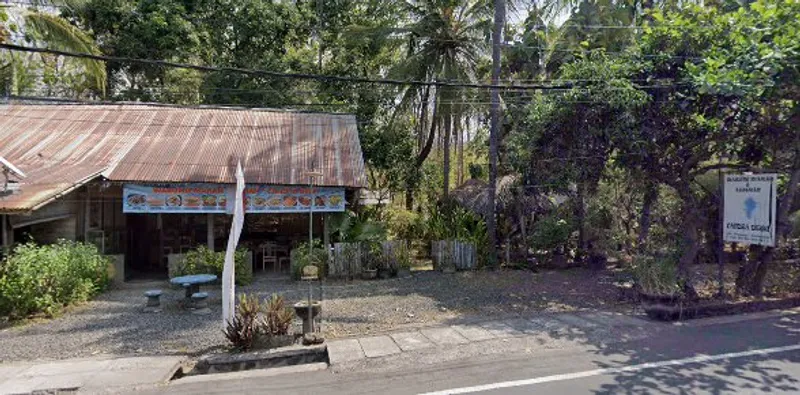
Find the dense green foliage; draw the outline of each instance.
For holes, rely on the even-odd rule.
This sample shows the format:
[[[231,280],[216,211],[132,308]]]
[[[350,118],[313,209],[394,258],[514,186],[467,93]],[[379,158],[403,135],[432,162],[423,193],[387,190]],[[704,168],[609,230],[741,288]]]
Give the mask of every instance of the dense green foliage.
[[[384,224],[373,219],[365,213],[358,214],[348,211],[329,216],[330,221],[328,227],[334,240],[338,242],[350,242],[373,241],[385,240],[387,236],[386,228]]]
[[[497,218],[499,246],[489,246],[482,213],[450,207],[448,192],[464,182],[468,173],[482,179],[487,162],[488,90],[483,88],[337,81],[215,71],[199,72],[125,61],[106,62],[106,98],[188,104],[231,104],[351,112],[357,117],[370,188],[380,193],[387,207],[361,208],[332,220],[333,241],[378,241],[391,237],[422,242],[451,238],[473,242],[485,249],[504,246],[509,260],[528,259],[532,249],[563,249],[578,263],[597,248],[629,257],[651,246],[679,245],[678,276],[688,285],[689,264],[712,259],[718,243],[716,219],[720,206],[714,182],[716,171],[770,170],[781,174],[778,236],[788,235],[789,210],[800,181],[800,114],[797,104],[800,99],[800,3],[794,0],[696,2],[548,1],[509,5],[520,18],[508,20],[503,39],[501,85],[543,85],[543,89],[500,89],[503,117],[499,138],[499,172],[511,182],[493,186],[498,192]],[[280,72],[435,82],[482,83],[489,80],[492,2],[463,0],[293,2],[210,0],[195,1],[89,0],[62,10],[60,35],[34,23],[23,26],[5,18],[0,37],[9,40],[24,26],[33,43],[45,43],[58,36],[91,37],[104,53],[124,57],[159,59],[212,66],[252,68]],[[76,69],[53,71],[58,62],[42,58],[44,74],[22,66],[35,63],[17,56],[5,65],[14,68],[13,92],[30,92],[36,86],[46,86],[54,96],[80,97],[100,89],[84,87],[98,77],[70,80]],[[740,272],[739,292],[757,295],[773,250],[767,249]]]
[[[54,315],[66,305],[85,301],[105,289],[110,284],[109,271],[110,260],[100,254],[94,245],[64,241],[51,245],[39,246],[32,242],[16,246],[9,255],[0,264],[0,315],[14,319],[23,318],[36,313],[43,313],[48,316]]]
[[[530,239],[531,247],[536,251],[558,251],[562,252],[568,244],[574,228],[568,219],[560,218],[555,212],[541,219],[535,223]]]
[[[677,263],[678,257],[674,254],[660,255],[654,255],[640,254],[635,257],[631,268],[637,285],[641,291],[649,295],[660,296],[675,296],[681,294],[681,288],[677,271]]]
[[[194,274],[213,274],[220,278],[223,272],[225,260],[225,251],[216,252],[211,250],[205,246],[200,246],[185,253],[176,270],[178,276]],[[253,271],[247,259],[247,255],[251,253],[245,248],[240,248],[236,250],[234,258],[235,266],[235,283],[239,285],[245,285],[250,284],[253,280]]]
[[[69,59],[62,61],[55,57],[47,55],[34,55],[22,56],[4,51],[0,56],[0,92],[6,95],[29,95],[37,91],[44,84],[46,94],[81,98],[92,95],[103,95],[106,91],[106,70],[103,62],[87,59]],[[0,6],[0,43],[12,42],[37,45],[51,49],[94,54],[99,54],[100,50],[91,36],[65,19],[50,12],[16,6]]]
[[[305,242],[300,244],[291,251],[291,275],[293,279],[300,280],[302,276],[303,268],[312,265],[317,266],[320,278],[326,276],[328,271],[327,267],[329,254],[323,246],[321,241],[314,239],[309,249],[309,243]]]

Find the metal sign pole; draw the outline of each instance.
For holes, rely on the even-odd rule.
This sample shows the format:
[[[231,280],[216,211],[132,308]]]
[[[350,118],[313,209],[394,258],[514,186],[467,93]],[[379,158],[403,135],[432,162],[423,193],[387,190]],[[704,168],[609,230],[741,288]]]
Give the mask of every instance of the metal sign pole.
[[[724,275],[724,269],[726,261],[725,256],[724,225],[724,198],[725,184],[724,175],[719,168],[718,170],[719,188],[719,206],[718,213],[719,231],[718,252],[717,256],[718,262],[718,294],[719,298],[723,298],[725,296]]]
[[[312,192],[311,195],[311,202],[309,205],[309,263],[313,257],[313,208],[315,196]],[[314,329],[312,310],[313,288],[313,283],[309,280],[309,287],[308,308],[309,332],[313,333]],[[310,190],[313,191],[313,180],[314,175],[309,172],[309,178]]]

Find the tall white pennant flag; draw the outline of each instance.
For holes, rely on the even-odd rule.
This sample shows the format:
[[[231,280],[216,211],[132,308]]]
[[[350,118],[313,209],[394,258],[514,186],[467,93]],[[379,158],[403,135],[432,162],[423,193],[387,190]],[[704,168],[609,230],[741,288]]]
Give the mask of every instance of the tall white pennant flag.
[[[244,221],[244,200],[243,196],[245,188],[245,183],[240,160],[237,164],[235,198],[233,212],[233,220],[227,246],[222,277],[222,320],[223,330],[227,327],[227,322],[232,321],[235,313],[235,265],[234,263],[235,251],[239,241]]]

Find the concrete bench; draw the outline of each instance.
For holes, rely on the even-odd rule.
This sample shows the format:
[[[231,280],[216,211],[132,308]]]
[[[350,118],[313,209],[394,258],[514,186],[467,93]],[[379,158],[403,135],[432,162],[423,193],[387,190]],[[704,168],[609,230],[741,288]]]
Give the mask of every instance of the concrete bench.
[[[147,312],[160,312],[160,296],[162,295],[162,291],[158,289],[153,290],[149,290],[143,293],[147,298],[147,302],[144,311]]]
[[[208,293],[206,292],[196,292],[191,295],[192,305],[194,314],[207,314],[211,312],[209,308],[207,303]]]

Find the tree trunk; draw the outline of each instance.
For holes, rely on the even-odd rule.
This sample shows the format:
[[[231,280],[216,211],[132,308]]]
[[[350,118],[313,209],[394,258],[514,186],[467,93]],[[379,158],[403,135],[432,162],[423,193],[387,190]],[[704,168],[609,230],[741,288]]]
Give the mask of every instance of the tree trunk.
[[[427,140],[425,136],[425,132],[427,125],[428,102],[430,93],[430,86],[426,86],[422,93],[417,130],[417,139],[419,146],[419,155],[422,155],[426,145]],[[419,166],[418,164],[415,168],[408,170],[411,172],[408,177],[406,185],[405,202],[406,209],[410,211],[413,210],[414,194],[417,184],[416,178]],[[426,152],[422,159],[423,163],[427,156]],[[419,156],[417,160],[419,161]]]
[[[578,237],[575,261],[580,263],[586,251],[585,213],[585,188],[582,183],[578,183],[574,204],[574,214],[577,222],[578,232]]]
[[[425,131],[427,126],[428,103],[430,91],[430,87],[426,86],[424,90],[422,95],[422,99],[420,109],[420,115],[418,120],[417,139],[420,152],[426,140],[425,137]]]
[[[500,109],[499,90],[496,88],[491,88],[491,110],[489,160],[490,168],[488,197],[489,209],[490,211],[487,216],[487,230],[489,238],[489,259],[490,265],[497,266],[496,236],[496,226],[495,222],[496,200],[497,161],[498,149],[498,137],[501,113],[500,115]],[[498,85],[501,69],[501,47],[503,28],[505,21],[505,0],[494,0],[494,26],[492,36],[492,85]]]
[[[772,259],[770,250],[773,248],[768,247],[763,247],[759,245],[751,245],[748,252],[745,255],[745,261],[739,269],[737,274],[736,285],[737,293],[742,296],[760,296],[763,288],[763,278],[766,273],[766,258]],[[760,286],[756,280],[761,276],[762,286]]]
[[[447,197],[449,195],[450,175],[451,165],[450,167],[451,151],[451,140],[452,118],[452,114],[449,109],[445,116],[444,121],[443,152],[444,150],[443,159],[443,197]]]
[[[454,132],[456,144],[456,148],[458,153],[457,164],[457,184],[459,185],[463,184],[464,180],[464,141],[461,129],[461,119],[458,119],[454,124]]]
[[[689,186],[687,185],[682,188],[678,189],[678,193],[682,200],[683,204],[683,215],[682,228],[683,234],[682,247],[683,251],[678,263],[678,276],[684,292],[684,296],[692,299],[698,297],[692,283],[691,266],[695,263],[700,247],[698,229],[701,223],[701,216],[696,207],[695,200]]]
[[[418,154],[416,161],[416,167],[421,166],[430,154],[433,144],[435,140],[437,123],[438,101],[438,95],[435,95],[434,99],[434,103],[433,112],[431,118],[431,124],[429,133],[426,140],[425,144],[422,148]]]
[[[752,246],[751,248],[755,253],[741,266],[737,275],[736,284],[737,291],[740,295],[747,296],[761,296],[763,293],[764,282],[770,266],[774,257],[775,247],[770,247]],[[800,179],[800,152],[795,152],[795,156],[793,167],[788,186],[785,193],[777,202],[776,225],[776,244],[790,231],[791,225],[788,221],[790,209],[795,197]]]
[[[651,222],[651,214],[652,208],[658,197],[658,185],[653,183],[649,183],[645,192],[644,197],[640,219],[639,227],[639,231],[637,243],[637,247],[640,252],[643,252],[649,233]]]
[[[518,193],[517,201],[515,205],[517,210],[517,214],[519,222],[521,238],[520,246],[522,250],[522,255],[525,260],[526,266],[530,263],[529,252],[527,235],[526,222],[526,215],[524,214],[523,205],[524,192],[520,189]]]

